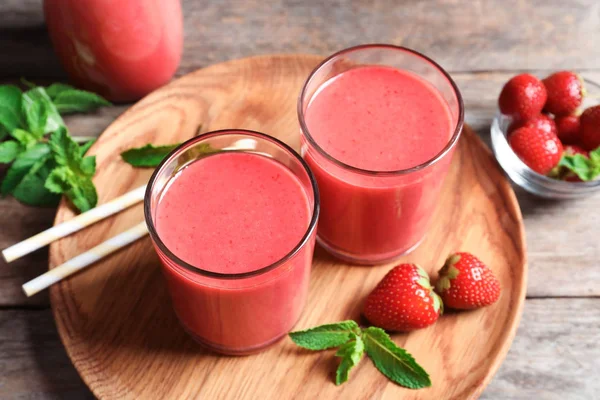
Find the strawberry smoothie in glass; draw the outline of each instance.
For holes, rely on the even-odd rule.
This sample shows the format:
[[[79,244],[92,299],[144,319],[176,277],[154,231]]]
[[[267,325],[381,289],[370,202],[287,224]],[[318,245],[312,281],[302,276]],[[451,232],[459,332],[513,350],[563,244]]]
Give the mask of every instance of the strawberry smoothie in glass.
[[[256,132],[237,130],[228,130],[204,134],[186,142],[169,155],[156,170],[149,183],[145,201],[145,213],[152,240],[161,261],[175,312],[184,328],[192,337],[209,349],[226,354],[246,354],[260,350],[284,336],[298,320],[306,300],[319,210],[318,191],[313,175],[298,154],[278,140]]]
[[[354,263],[375,264],[393,260],[417,247],[426,234],[439,198],[440,190],[463,126],[463,104],[458,88],[446,72],[432,60],[410,49],[388,45],[364,45],[340,51],[323,61],[309,76],[302,90],[298,104],[298,113],[302,136],[302,154],[315,175],[321,193],[321,212],[317,239],[322,246],[338,257]]]

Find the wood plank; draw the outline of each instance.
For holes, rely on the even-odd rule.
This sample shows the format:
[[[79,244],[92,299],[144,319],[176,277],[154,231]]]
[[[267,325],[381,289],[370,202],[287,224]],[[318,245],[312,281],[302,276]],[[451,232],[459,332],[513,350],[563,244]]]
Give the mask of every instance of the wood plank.
[[[58,336],[50,310],[0,310],[0,399],[93,399],[92,395],[83,382],[72,365]]]
[[[510,1],[500,0],[463,0],[432,2],[415,0],[399,3],[394,0],[362,0],[350,2],[342,0],[308,2],[292,0],[265,2],[257,0],[213,2],[183,0],[185,35],[184,54],[179,75],[209,64],[252,55],[295,52],[327,55],[342,48],[361,43],[386,42],[414,48],[434,58],[451,71],[511,70],[518,69],[597,68],[600,64],[600,54],[597,50],[596,39],[600,33],[598,19],[600,4],[595,0],[580,0],[568,3],[563,0]],[[0,76],[64,77],[42,24],[41,0],[5,0],[0,7],[0,48],[4,51],[0,63]]]
[[[600,367],[600,352],[598,330],[600,318],[600,298],[590,299],[543,299],[527,300],[522,321],[509,354],[495,377],[482,395],[481,400],[496,400],[500,399],[523,400],[539,399],[548,400],[586,400],[594,398],[600,390],[600,381],[593,378]],[[19,399],[75,399],[92,398],[91,394],[82,382],[66,355],[57,335],[50,311],[2,310],[0,314],[0,398]]]
[[[527,300],[522,320],[515,340],[507,357],[496,376],[481,398],[489,400],[496,399],[585,400],[597,398],[600,391],[600,381],[597,377],[600,366],[600,347],[597,343],[600,339],[600,298],[588,299],[543,299]]]

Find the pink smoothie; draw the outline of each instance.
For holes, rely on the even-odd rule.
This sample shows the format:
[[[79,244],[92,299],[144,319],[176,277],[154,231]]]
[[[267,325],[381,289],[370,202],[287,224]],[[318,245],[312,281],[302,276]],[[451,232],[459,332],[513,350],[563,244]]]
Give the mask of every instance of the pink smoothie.
[[[282,259],[300,243],[310,224],[312,205],[301,182],[287,167],[269,158],[251,153],[229,152],[206,157],[187,166],[168,183],[156,209],[155,224],[158,235],[169,250],[186,263],[206,271],[227,274],[249,273],[268,266]],[[220,279],[193,272],[171,261],[159,251],[176,313],[184,326],[197,340],[216,350],[231,353],[247,353],[270,343],[288,332],[298,319],[305,301],[313,246],[308,244],[295,256],[270,272],[239,279]]]
[[[373,171],[394,171],[415,167],[435,157],[447,144],[453,133],[455,125],[448,105],[436,88],[414,73],[384,66],[369,66],[351,69],[336,76],[322,85],[312,98],[305,112],[305,122],[314,141],[328,154],[339,161],[353,167]],[[372,174],[363,174],[339,167],[308,145],[304,155],[316,177],[320,188],[322,212],[319,223],[318,239],[337,255],[361,262],[377,262],[396,257],[416,245],[426,232],[439,189],[449,164],[450,156],[429,168],[416,173],[383,177]]]

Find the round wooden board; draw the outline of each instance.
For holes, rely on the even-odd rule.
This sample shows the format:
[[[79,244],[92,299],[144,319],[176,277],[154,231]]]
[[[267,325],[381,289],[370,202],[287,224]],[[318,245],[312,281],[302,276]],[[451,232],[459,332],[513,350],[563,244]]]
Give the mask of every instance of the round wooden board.
[[[204,351],[185,334],[172,311],[157,258],[147,237],[51,289],[52,306],[60,336],[77,370],[96,396],[103,399],[175,399],[180,398],[235,399],[335,398],[470,399],[479,395],[504,359],[515,333],[525,299],[526,281],[525,239],[521,215],[514,193],[487,148],[468,127],[464,130],[429,234],[418,249],[401,261],[418,262],[434,276],[450,251],[472,251],[490,265],[504,288],[500,301],[491,307],[471,312],[447,313],[433,326],[413,333],[391,335],[396,342],[407,349],[431,375],[433,387],[412,392],[390,382],[366,358],[353,370],[349,381],[338,388],[332,381],[338,361],[332,351],[312,352],[300,349],[286,338],[262,353],[245,357],[224,357]],[[97,155],[98,172],[94,178],[102,203],[147,182],[152,171],[129,167],[119,158],[120,151],[147,143],[166,144],[187,140],[198,132],[227,128],[244,128],[261,131],[280,138],[298,149],[299,133],[295,103],[303,81],[321,58],[314,56],[284,55],[248,58],[215,65],[184,76],[143,99],[122,115],[105,131],[90,152]],[[335,260],[318,247],[315,253],[308,304],[296,329],[347,319],[359,319],[364,297],[391,268],[391,264],[375,267],[353,266]],[[141,205],[55,243],[49,248],[51,268],[143,220]],[[56,224],[71,218],[73,214],[63,200],[56,217]]]

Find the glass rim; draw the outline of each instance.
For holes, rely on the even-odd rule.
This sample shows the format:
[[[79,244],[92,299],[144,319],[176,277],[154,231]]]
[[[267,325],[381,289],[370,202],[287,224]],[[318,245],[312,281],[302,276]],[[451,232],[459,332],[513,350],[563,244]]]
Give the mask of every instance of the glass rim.
[[[295,256],[305,246],[316,229],[320,208],[319,192],[316,180],[308,165],[297,152],[281,140],[260,132],[243,129],[223,129],[205,133],[187,140],[178,146],[167,155],[155,169],[147,185],[144,198],[144,215],[151,239],[170,260],[190,271],[207,277],[221,279],[241,279],[259,276],[276,269]],[[157,178],[166,166],[186,149],[192,145],[212,137],[231,135],[239,134],[270,141],[285,150],[301,164],[308,176],[314,199],[311,219],[302,238],[288,253],[278,260],[266,266],[253,271],[241,273],[222,273],[206,270],[187,263],[172,252],[162,241],[155,228],[151,208],[151,198]],[[249,152],[251,151],[239,150],[241,152]]]
[[[303,133],[308,141],[321,155],[341,168],[365,175],[376,176],[396,176],[408,174],[422,170],[436,163],[449,153],[456,144],[461,134],[464,123],[464,105],[462,97],[457,85],[447,72],[437,63],[430,58],[419,52],[406,47],[388,44],[376,43],[371,44],[364,44],[343,49],[327,57],[314,68],[304,83],[297,102],[297,113],[300,126]],[[458,105],[458,116],[456,125],[453,134],[444,148],[434,156],[428,160],[416,166],[404,169],[388,171],[369,170],[352,166],[337,159],[332,156],[319,146],[311,135],[304,118],[303,101],[309,84],[319,70],[332,60],[345,54],[372,48],[378,48],[399,51],[403,51],[420,57],[433,66],[445,77],[450,84],[457,99]]]

